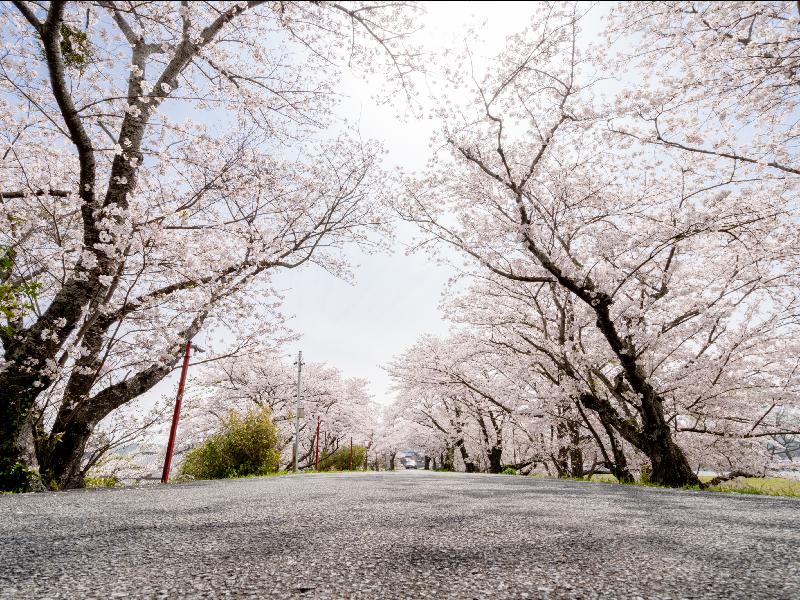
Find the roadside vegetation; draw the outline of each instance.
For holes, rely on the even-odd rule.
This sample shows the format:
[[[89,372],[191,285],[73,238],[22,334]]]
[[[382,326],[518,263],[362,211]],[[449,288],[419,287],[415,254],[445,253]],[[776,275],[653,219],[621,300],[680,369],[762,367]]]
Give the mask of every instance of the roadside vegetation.
[[[682,489],[713,492],[732,492],[745,494],[792,497],[800,497],[800,481],[777,477],[739,477],[714,485],[703,486],[713,479],[709,476],[699,476],[701,485],[685,485]],[[594,483],[621,484],[613,474],[597,474],[590,477],[576,477],[567,479],[581,482]],[[628,485],[646,487],[667,487],[639,479],[631,482],[623,482],[622,485]],[[533,477],[549,479],[557,479],[543,475],[530,475]]]
[[[272,420],[270,409],[252,410],[244,415],[232,411],[223,422],[220,431],[189,451],[181,469],[181,474],[198,479],[215,479],[248,476],[269,475],[279,470],[280,454],[278,448],[278,431]]]
[[[288,474],[290,469],[280,469],[281,455],[280,448],[290,445],[290,441],[282,438],[269,408],[260,408],[241,414],[233,411],[223,420],[219,430],[189,451],[180,469],[182,478],[205,479],[219,479]],[[357,469],[363,464],[368,449],[362,445],[354,445],[351,452],[350,447],[341,447],[329,453],[321,454],[317,471],[347,471],[351,465]]]
[[[345,471],[359,469],[364,463],[367,452],[367,448],[362,445],[354,445],[352,449],[352,460],[349,446],[339,448],[329,455],[320,458],[318,471]]]

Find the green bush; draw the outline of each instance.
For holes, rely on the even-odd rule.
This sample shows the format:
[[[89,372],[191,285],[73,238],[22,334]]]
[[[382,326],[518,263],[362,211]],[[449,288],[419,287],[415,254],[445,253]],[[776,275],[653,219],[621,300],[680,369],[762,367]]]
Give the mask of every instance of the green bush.
[[[181,469],[181,474],[198,479],[215,479],[256,475],[264,475],[277,471],[279,466],[280,454],[277,449],[278,435],[277,429],[272,420],[269,408],[252,411],[243,416],[233,412],[224,420],[220,431],[206,439],[203,443],[189,451]]]
[[[517,471],[514,469],[510,467],[506,467],[501,473],[501,474],[508,475],[516,475]]]
[[[21,463],[14,463],[8,468],[4,469],[0,468],[0,491],[4,492],[17,493],[31,491],[34,481],[38,478],[38,474],[32,471]]]
[[[347,446],[341,447],[331,454],[327,456],[321,456],[319,462],[319,471],[349,470],[350,462],[350,448],[348,444]],[[363,468],[364,461],[367,450],[365,446],[357,445],[353,445],[353,457],[352,462],[354,471]]]
[[[88,476],[84,477],[84,483],[87,488],[111,488],[116,487],[119,483],[117,477],[112,475],[107,477],[94,477]]]

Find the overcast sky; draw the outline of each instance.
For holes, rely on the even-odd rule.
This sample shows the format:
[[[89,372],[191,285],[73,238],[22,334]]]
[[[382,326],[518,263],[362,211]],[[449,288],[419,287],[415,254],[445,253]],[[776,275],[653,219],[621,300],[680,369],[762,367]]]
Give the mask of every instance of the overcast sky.
[[[380,367],[409,346],[423,333],[441,334],[447,332],[447,324],[441,319],[438,307],[445,284],[452,273],[448,268],[434,264],[421,254],[406,257],[404,245],[410,241],[414,228],[406,223],[396,227],[397,239],[391,254],[367,255],[357,252],[351,254],[354,265],[355,283],[351,284],[335,279],[319,269],[283,272],[276,280],[285,291],[285,312],[293,316],[290,326],[303,336],[292,352],[303,349],[304,360],[327,363],[338,368],[347,376],[355,376],[367,378],[376,401],[384,403],[390,400],[390,380]],[[349,97],[341,109],[352,119],[359,119],[362,136],[381,140],[389,152],[385,165],[389,170],[399,165],[406,171],[421,170],[432,152],[429,145],[433,129],[430,120],[399,119],[394,108],[377,106],[370,98],[371,89],[353,77],[345,77],[340,92]],[[531,16],[531,4],[520,2],[483,2],[467,3],[439,2],[429,4],[425,30],[420,34],[429,50],[443,49],[449,44],[463,45],[465,33],[472,24],[478,27],[491,54],[499,52],[506,36],[523,28]]]
[[[453,273],[449,268],[435,264],[423,254],[405,255],[405,247],[412,239],[415,229],[411,224],[399,223],[395,226],[396,239],[391,250],[384,253],[368,255],[356,250],[349,252],[355,282],[349,283],[335,278],[321,269],[313,267],[280,272],[273,281],[285,298],[283,312],[290,317],[289,326],[302,336],[298,343],[287,347],[286,352],[293,356],[302,349],[305,361],[326,363],[341,370],[344,376],[366,378],[375,401],[384,404],[391,401],[391,381],[381,367],[412,344],[423,333],[444,334],[449,330],[438,309],[446,282]],[[424,29],[416,35],[426,50],[432,52],[463,46],[468,41],[476,59],[494,56],[503,49],[506,37],[523,29],[529,23],[535,3],[523,2],[426,2],[427,15],[423,17]],[[376,83],[345,73],[339,91],[345,98],[338,113],[358,123],[362,137],[380,140],[388,152],[383,167],[389,171],[400,165],[406,172],[422,170],[433,151],[429,145],[435,124],[429,120],[399,117],[397,108],[378,105],[372,100]],[[161,397],[173,398],[178,379],[176,371],[142,398],[147,405]],[[481,40],[465,39],[471,27],[480,32]],[[420,101],[425,103],[425,84],[420,84]]]

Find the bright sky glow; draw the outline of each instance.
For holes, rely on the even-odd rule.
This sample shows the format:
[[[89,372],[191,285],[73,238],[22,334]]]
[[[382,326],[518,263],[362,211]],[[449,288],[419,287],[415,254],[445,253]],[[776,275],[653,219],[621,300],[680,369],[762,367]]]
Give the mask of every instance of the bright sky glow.
[[[448,326],[441,318],[438,307],[443,289],[452,271],[446,267],[437,265],[422,255],[405,256],[405,248],[413,235],[413,227],[400,223],[397,227],[397,238],[391,253],[368,255],[359,252],[351,254],[355,281],[353,285],[334,278],[319,269],[282,272],[275,280],[285,291],[285,313],[295,315],[289,325],[303,336],[296,349],[302,349],[306,360],[327,363],[342,370],[345,375],[367,378],[376,402],[387,403],[391,396],[389,379],[380,366],[414,342],[421,333],[444,333]],[[506,36],[523,28],[531,16],[531,4],[518,2],[485,2],[465,3],[437,2],[427,4],[426,29],[420,33],[428,49],[434,51],[462,45],[470,27],[480,31],[489,53],[498,52]],[[407,172],[422,169],[432,152],[429,143],[433,130],[427,120],[399,119],[394,108],[376,105],[370,98],[370,90],[363,82],[351,77],[343,80],[340,92],[349,97],[341,111],[359,122],[362,135],[382,140],[388,151],[385,167],[390,170],[400,165]]]
[[[415,231],[413,226],[397,221],[392,247],[384,252],[370,255],[355,249],[349,252],[354,278],[352,283],[343,281],[314,266],[276,273],[274,283],[284,296],[283,313],[291,318],[288,324],[302,339],[285,350],[294,357],[302,349],[305,361],[326,363],[341,370],[345,377],[359,377],[369,380],[369,389],[376,401],[384,405],[392,400],[391,381],[381,366],[408,347],[423,333],[444,334],[450,326],[440,316],[439,305],[447,280],[455,273],[449,267],[436,264],[423,254],[405,255]],[[460,49],[468,42],[477,63],[503,50],[505,39],[527,27],[535,5],[522,2],[429,2],[418,39],[425,49],[434,55],[448,49]],[[338,113],[351,122],[357,122],[363,137],[380,140],[387,150],[383,167],[389,172],[399,167],[408,172],[421,170],[432,155],[431,138],[435,131],[431,120],[398,114],[404,109],[376,103],[372,98],[378,83],[361,79],[357,74],[345,72],[338,91],[344,98]],[[176,372],[155,386],[143,399],[146,404],[163,395],[172,396],[178,382]],[[425,109],[428,90],[436,87],[436,81],[431,79],[418,85],[419,99]]]

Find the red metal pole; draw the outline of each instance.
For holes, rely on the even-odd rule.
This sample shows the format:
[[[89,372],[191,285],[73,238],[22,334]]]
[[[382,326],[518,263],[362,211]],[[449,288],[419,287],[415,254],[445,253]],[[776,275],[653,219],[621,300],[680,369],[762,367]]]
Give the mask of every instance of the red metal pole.
[[[318,417],[318,421],[316,435],[316,440],[315,463],[315,470],[319,471],[318,470],[319,447],[320,424],[320,417]]]
[[[349,470],[353,471],[353,451],[352,436],[350,439],[350,449],[349,466]]]
[[[161,483],[167,483],[169,478],[170,469],[180,412],[182,397],[185,385],[190,355],[191,341],[187,339],[184,357],[174,411],[168,444],[162,474]]]

